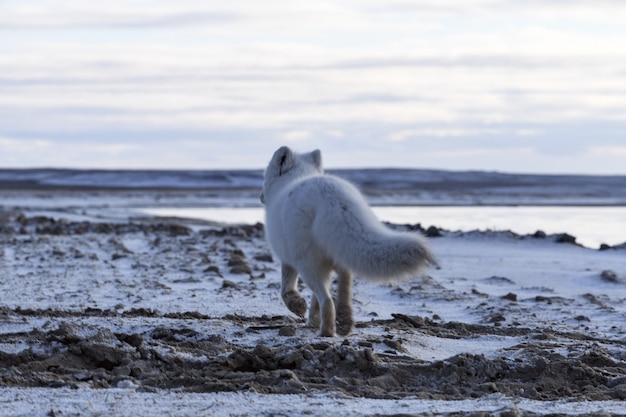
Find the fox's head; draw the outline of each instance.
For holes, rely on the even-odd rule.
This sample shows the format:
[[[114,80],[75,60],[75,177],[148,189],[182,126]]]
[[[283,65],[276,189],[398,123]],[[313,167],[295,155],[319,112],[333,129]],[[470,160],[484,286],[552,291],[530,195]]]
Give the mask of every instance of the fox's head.
[[[300,154],[293,151],[288,146],[281,146],[274,154],[264,174],[264,186],[260,198],[262,203],[265,204],[268,197],[270,198],[274,189],[279,188],[279,184],[285,184],[299,178],[323,174],[321,153],[318,149],[308,153]]]

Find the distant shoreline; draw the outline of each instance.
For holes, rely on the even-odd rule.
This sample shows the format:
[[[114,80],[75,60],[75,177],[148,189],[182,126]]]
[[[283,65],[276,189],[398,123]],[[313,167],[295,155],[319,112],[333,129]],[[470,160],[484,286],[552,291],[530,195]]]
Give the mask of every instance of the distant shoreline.
[[[82,194],[109,196],[116,198],[131,198],[143,195],[148,198],[164,197],[168,199],[182,198],[181,204],[194,206],[196,203],[183,202],[188,198],[208,200],[196,204],[215,206],[210,200],[218,196],[231,200],[237,207],[242,206],[251,207],[260,205],[256,199],[262,188],[250,187],[227,188],[221,187],[199,187],[187,188],[171,186],[130,186],[126,187],[118,186],[72,185],[44,184],[32,180],[22,181],[0,181],[0,197],[7,201],[19,199],[23,196],[37,197],[46,194],[60,198],[64,196],[77,198]],[[372,206],[425,207],[474,207],[478,206],[495,207],[626,207],[626,198],[613,200],[609,198],[579,197],[574,196],[564,199],[519,194],[519,198],[490,196],[460,199],[455,198],[454,190],[439,189],[437,195],[424,198],[416,191],[401,192],[373,190],[362,190]],[[221,199],[217,206],[231,206]],[[0,202],[1,207],[4,202]]]
[[[513,174],[479,171],[446,171],[415,169],[350,169],[327,171],[347,179],[361,189],[371,205],[418,206],[626,206],[626,176],[543,175],[533,174]],[[0,197],[8,201],[20,197],[16,194],[44,193],[51,197],[55,193],[80,198],[80,193],[84,193],[125,198],[156,199],[182,199],[181,204],[213,204],[217,198],[220,206],[259,206],[258,197],[263,185],[263,172],[259,170],[75,170],[62,169],[0,169]]]

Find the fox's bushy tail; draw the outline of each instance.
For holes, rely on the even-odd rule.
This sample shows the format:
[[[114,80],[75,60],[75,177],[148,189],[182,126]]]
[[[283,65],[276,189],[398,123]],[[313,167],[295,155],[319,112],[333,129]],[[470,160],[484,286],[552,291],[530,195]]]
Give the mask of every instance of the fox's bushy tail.
[[[353,271],[358,275],[372,280],[385,281],[405,278],[416,275],[428,267],[437,265],[436,258],[430,249],[425,237],[417,233],[394,231],[385,226],[372,214],[362,212],[348,220],[344,215],[343,221],[332,224],[327,224],[321,227],[319,238],[325,240],[321,246],[328,251],[327,255],[339,265]]]

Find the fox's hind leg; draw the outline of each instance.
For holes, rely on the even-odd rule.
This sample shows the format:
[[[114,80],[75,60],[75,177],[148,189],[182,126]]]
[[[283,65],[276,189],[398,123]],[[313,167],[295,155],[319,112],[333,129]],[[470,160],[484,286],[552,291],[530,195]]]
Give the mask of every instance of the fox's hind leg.
[[[289,310],[301,317],[304,317],[307,307],[306,301],[302,298],[297,289],[298,273],[294,268],[286,264],[282,264],[282,281],[281,292],[282,298]]]
[[[348,335],[352,330],[354,325],[352,307],[352,275],[350,271],[346,269],[336,267],[335,269],[338,275],[337,305],[336,308],[337,332],[341,335]]]
[[[312,296],[309,310],[308,325],[316,329],[320,328],[320,312],[319,303],[314,293]]]
[[[303,279],[310,287],[319,306],[320,319],[321,323],[320,335],[326,337],[331,337],[335,336],[335,331],[336,327],[335,320],[335,305],[330,293],[330,278],[331,268],[329,264],[323,260],[316,262],[308,262],[300,271]]]

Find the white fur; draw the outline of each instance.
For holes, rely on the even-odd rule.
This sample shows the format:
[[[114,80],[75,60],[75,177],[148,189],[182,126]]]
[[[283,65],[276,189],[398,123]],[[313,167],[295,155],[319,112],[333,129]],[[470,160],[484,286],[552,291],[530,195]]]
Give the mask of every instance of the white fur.
[[[265,173],[264,187],[261,199],[266,206],[266,233],[270,246],[283,265],[283,298],[290,309],[303,316],[307,304],[302,305],[295,283],[298,272],[303,280],[313,291],[322,311],[322,335],[334,335],[334,308],[327,304],[332,302],[330,295],[330,273],[334,270],[344,277],[345,294],[351,290],[351,271],[363,277],[386,281],[418,273],[422,268],[436,263],[424,238],[417,234],[392,231],[378,220],[359,191],[350,183],[338,177],[323,173],[320,150],[300,155],[286,147],[281,147],[275,153]],[[341,299],[337,302],[345,309],[349,309],[349,299]],[[310,320],[315,321],[315,312],[310,311]]]

